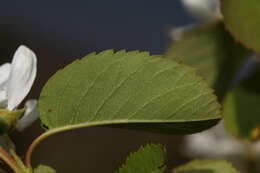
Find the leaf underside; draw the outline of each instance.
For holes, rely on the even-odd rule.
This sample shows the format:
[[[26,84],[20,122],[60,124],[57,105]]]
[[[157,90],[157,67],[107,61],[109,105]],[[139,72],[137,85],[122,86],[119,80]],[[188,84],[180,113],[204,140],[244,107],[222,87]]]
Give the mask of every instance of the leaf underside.
[[[150,144],[140,148],[139,150],[135,152],[130,154],[126,160],[125,164],[121,165],[123,166],[115,173],[163,173],[166,167],[165,165],[166,153],[165,148],[161,145]]]
[[[111,49],[98,54],[91,54],[80,60],[77,60],[56,73],[47,83],[42,90],[39,102],[40,117],[44,125],[49,129],[53,130],[57,128],[67,130],[81,127],[103,125],[116,126],[154,131],[166,133],[190,133],[200,131],[210,127],[216,123],[220,117],[220,107],[212,91],[201,78],[196,75],[193,69],[179,64],[174,61],[162,58],[158,56],[150,56],[149,53],[135,51],[129,52],[121,51],[114,53]],[[192,126],[193,129],[186,128]]]

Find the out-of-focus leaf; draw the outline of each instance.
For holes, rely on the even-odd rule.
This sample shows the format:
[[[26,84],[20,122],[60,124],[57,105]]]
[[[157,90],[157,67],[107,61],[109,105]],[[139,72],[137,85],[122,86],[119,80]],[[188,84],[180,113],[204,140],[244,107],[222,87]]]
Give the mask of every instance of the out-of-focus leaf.
[[[239,173],[231,164],[225,161],[219,160],[196,160],[188,163],[175,169],[174,169],[172,173]]]
[[[237,137],[242,138],[249,140],[257,140],[260,136],[260,110],[259,106],[260,100],[260,85],[259,81],[260,71],[259,67],[253,74],[253,75],[246,79],[241,83],[240,87],[235,89],[230,93],[227,96],[223,105],[224,119],[225,127],[232,135]]]
[[[249,48],[251,48],[256,51],[260,53],[260,1],[258,0],[223,0],[221,1],[222,7],[222,12],[224,16],[224,22],[226,26],[226,27],[236,39],[240,41]]]
[[[174,59],[198,69],[198,73],[212,86],[216,89],[216,92],[220,99],[222,98],[225,92],[230,85],[235,74],[239,69],[244,59],[248,54],[248,50],[247,50],[239,44],[226,32],[224,28],[223,23],[213,23],[206,25],[197,27],[183,32],[183,33],[179,40],[175,41],[171,46],[166,54],[168,58]]]
[[[224,103],[224,116],[225,128],[233,135],[237,137],[240,137],[253,140],[256,138],[253,134],[254,130],[258,127],[260,127],[260,110],[259,106],[260,100],[260,94],[257,94],[241,88],[237,88],[227,95],[227,96]]]
[[[34,169],[33,173],[56,173],[56,171],[52,168],[48,166],[43,165],[39,165],[38,167]]]
[[[105,51],[99,54],[91,54],[84,58],[74,62],[58,72],[49,80],[42,90],[39,102],[40,117],[45,126],[49,128],[48,133],[55,133],[61,131],[82,127],[104,125],[116,126],[153,131],[164,133],[190,133],[206,129],[215,124],[220,119],[220,107],[212,91],[202,79],[196,75],[193,69],[179,64],[174,61],[156,56],[150,56],[149,53],[135,51],[131,52],[120,51],[116,53],[112,51]]]
[[[166,153],[165,148],[161,145],[150,144],[140,148],[139,150],[135,152],[130,154],[126,160],[125,164],[121,165],[123,166],[115,173],[163,173],[166,167],[165,165]]]

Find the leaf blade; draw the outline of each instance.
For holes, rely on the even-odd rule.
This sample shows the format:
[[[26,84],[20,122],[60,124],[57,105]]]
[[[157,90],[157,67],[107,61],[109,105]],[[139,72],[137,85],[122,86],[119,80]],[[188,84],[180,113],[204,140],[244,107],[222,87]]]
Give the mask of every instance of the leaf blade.
[[[259,139],[259,132],[256,134],[254,134],[255,130],[258,130],[260,124],[260,120],[259,116],[260,110],[259,111],[258,106],[260,99],[260,95],[251,91],[247,90],[244,88],[237,88],[232,91],[232,92],[228,94],[227,98],[225,100],[223,107],[225,128],[234,136],[240,138],[253,141]],[[250,117],[247,116],[250,115]]]
[[[234,40],[232,36],[226,31],[222,22],[215,22],[212,23],[184,30],[179,40],[173,42],[167,51],[166,57],[170,59],[174,59],[188,65],[192,66],[198,70],[198,74],[202,76],[216,91],[216,93],[221,101],[230,86],[234,77],[241,67],[242,63],[249,54],[248,50]]]
[[[173,172],[171,173],[239,173],[231,164],[226,161],[220,160],[194,160],[173,170]]]
[[[56,171],[52,168],[48,166],[42,165],[40,165],[36,168],[35,168],[33,172],[36,173],[56,173]]]
[[[43,123],[50,129],[62,128],[67,130],[69,129],[95,125],[109,125],[135,123],[160,124],[183,123],[188,122],[201,123],[201,121],[211,121],[215,123],[220,117],[219,105],[216,101],[215,97],[205,83],[197,76],[192,69],[172,61],[155,56],[151,56],[147,53],[118,51],[117,54],[110,50],[97,54],[91,54],[84,58],[74,62],[58,72],[48,81],[41,93],[41,96],[39,101],[40,117]],[[193,118],[188,118],[191,114]],[[202,129],[198,128],[196,131]]]
[[[116,173],[162,173],[165,169],[165,165],[166,153],[165,148],[161,145],[150,144],[139,148],[139,150],[135,152],[130,154],[126,160],[125,164],[122,165]]]
[[[234,37],[247,47],[259,53],[260,49],[260,31],[259,33],[260,27],[259,21],[260,17],[260,13],[259,10],[260,2],[257,0],[250,0],[246,1],[240,0],[223,0],[221,4],[222,4],[221,7],[222,13],[224,17],[224,22],[226,27]]]

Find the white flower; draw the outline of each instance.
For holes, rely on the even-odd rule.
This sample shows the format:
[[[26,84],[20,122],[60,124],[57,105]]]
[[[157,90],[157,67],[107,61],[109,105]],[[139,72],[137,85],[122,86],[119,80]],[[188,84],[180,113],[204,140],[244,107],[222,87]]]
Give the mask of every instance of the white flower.
[[[194,25],[192,23],[192,25],[177,27],[173,27],[170,32],[170,37],[171,37],[173,41],[177,41],[181,39],[183,35],[183,33],[184,33],[192,29],[193,27],[194,29]]]
[[[0,66],[0,109],[6,109],[10,112],[16,111],[19,105],[27,95],[31,88],[36,77],[37,63],[36,55],[28,48],[25,46],[20,46],[16,51],[13,57],[12,64],[7,63]],[[19,132],[29,125],[38,118],[37,105],[37,100],[28,100],[25,104],[25,111],[23,117],[17,122],[16,127]]]
[[[220,10],[220,1],[218,0],[181,0],[182,4],[183,4],[185,9],[193,16],[197,18],[200,22],[205,23],[216,21],[222,18],[222,16]],[[180,40],[184,32],[193,28],[197,25],[192,24],[191,25],[178,27],[174,27],[171,31],[170,33],[170,37],[175,41]]]
[[[218,125],[210,129],[203,132],[192,135],[189,135],[184,138],[185,146],[185,152],[187,156],[194,157],[217,158],[226,158],[224,159],[232,158],[232,156],[240,156],[244,157],[251,152],[254,151],[254,154],[259,157],[260,155],[260,141],[250,144],[249,142],[243,141],[236,139],[228,134],[225,130],[223,126],[223,122],[220,122]]]
[[[222,18],[222,16],[220,10],[220,4],[219,0],[182,0],[182,2],[184,6],[187,10],[189,12],[195,17],[196,17],[205,21],[209,21],[216,20]]]

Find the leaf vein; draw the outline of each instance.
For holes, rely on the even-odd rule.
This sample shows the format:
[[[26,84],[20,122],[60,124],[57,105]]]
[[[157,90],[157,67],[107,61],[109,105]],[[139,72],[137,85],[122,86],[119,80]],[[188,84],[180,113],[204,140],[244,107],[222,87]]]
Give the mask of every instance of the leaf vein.
[[[122,61],[125,56],[122,56],[122,57],[115,61],[105,68],[104,67],[104,71],[103,69],[92,82],[89,87],[85,90],[79,100],[77,105],[74,107],[76,107],[75,116],[74,115],[75,119],[78,115],[80,111],[79,112],[79,108],[82,103],[83,98],[84,98],[88,95],[89,91],[93,88],[96,83],[101,76],[115,64],[121,61]]]
[[[123,80],[113,89],[103,101],[102,103],[94,114],[94,116],[95,118],[104,106],[105,104],[116,92],[117,91],[122,87],[125,82],[126,82],[134,75],[146,65],[149,61],[149,59],[146,59],[146,62],[139,66],[136,70],[131,73]]]

